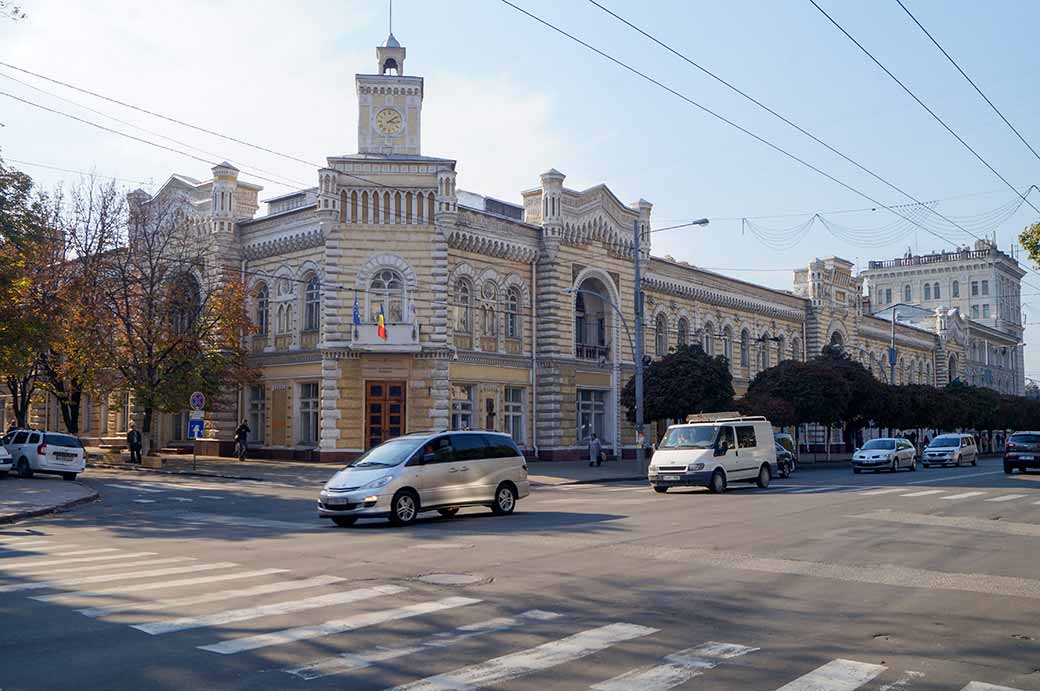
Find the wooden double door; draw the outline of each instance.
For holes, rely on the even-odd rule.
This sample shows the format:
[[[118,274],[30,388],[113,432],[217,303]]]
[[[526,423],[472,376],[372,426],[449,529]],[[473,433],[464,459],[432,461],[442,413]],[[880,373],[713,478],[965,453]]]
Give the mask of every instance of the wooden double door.
[[[397,381],[367,381],[366,386],[366,399],[365,403],[366,419],[366,449],[371,448],[387,440],[405,434],[405,383]]]

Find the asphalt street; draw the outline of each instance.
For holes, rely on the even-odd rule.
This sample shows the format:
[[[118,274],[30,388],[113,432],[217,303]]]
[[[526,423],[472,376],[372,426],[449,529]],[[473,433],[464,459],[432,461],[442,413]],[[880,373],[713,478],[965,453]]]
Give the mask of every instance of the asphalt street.
[[[753,689],[793,691],[1040,690],[1040,474],[1004,476],[999,461],[983,460],[979,466],[858,475],[846,468],[804,469],[767,489],[734,488],[722,495],[687,489],[657,495],[640,482],[539,487],[508,518],[471,508],[448,520],[435,514],[406,529],[371,520],[343,530],[317,518],[314,503],[320,484],[333,470],[319,467],[266,483],[89,469],[82,481],[100,491],[101,500],[67,513],[0,527],[0,689],[478,689]]]

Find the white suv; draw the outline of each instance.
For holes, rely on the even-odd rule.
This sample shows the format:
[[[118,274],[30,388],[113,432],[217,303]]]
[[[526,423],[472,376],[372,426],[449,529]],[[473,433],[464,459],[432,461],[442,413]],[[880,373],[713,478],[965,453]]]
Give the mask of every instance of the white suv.
[[[68,434],[48,432],[30,429],[17,429],[7,433],[0,442],[10,455],[15,469],[21,478],[31,478],[36,472],[61,475],[65,480],[72,481],[85,469],[85,451],[79,438]]]
[[[0,478],[5,477],[12,467],[12,458],[9,452],[4,447],[0,446]]]

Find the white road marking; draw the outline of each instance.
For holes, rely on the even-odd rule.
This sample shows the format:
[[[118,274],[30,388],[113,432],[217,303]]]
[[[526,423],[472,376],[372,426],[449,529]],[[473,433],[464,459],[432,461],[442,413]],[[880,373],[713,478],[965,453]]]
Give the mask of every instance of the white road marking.
[[[984,500],[990,502],[1003,502],[1010,501],[1027,497],[1030,495],[1020,494],[1011,494]]]
[[[274,520],[253,518],[245,516],[235,516],[219,514],[191,513],[182,513],[177,516],[182,519],[233,526],[239,526],[257,528],[267,528],[283,530],[322,530],[324,526],[302,521],[296,522]]]
[[[1031,537],[1040,537],[1040,525],[1029,523],[1006,521],[997,521],[968,517],[957,517],[889,511],[877,511],[848,517],[873,521],[883,521],[904,524],[911,524],[971,530],[982,532]]]
[[[67,564],[113,560],[135,558],[155,555],[155,552],[138,552],[140,553],[108,554],[100,556],[65,558],[39,561],[39,557],[13,560],[5,560],[0,566],[3,570],[19,570],[29,568],[54,566]],[[115,548],[106,548],[98,550],[84,550],[88,552],[104,552],[108,553],[121,551]],[[53,556],[66,556],[56,554]],[[74,552],[65,554],[76,554]]]
[[[133,499],[132,501],[136,503],[141,503],[145,504],[156,503],[156,500],[148,499]]]
[[[991,475],[1000,475],[1004,474],[1002,470],[1000,471],[979,472],[949,476],[943,476],[940,478],[933,478],[919,481],[907,482],[908,485],[925,484],[933,484],[937,482],[942,482],[959,479],[968,478],[974,478]]]
[[[481,600],[463,597],[450,597],[435,601],[431,601],[385,610],[363,613],[317,625],[297,627],[274,632],[239,638],[199,647],[200,649],[223,654],[230,654],[298,641],[327,636],[385,623],[481,602]]]
[[[31,558],[36,558],[58,556],[62,557],[89,554],[94,554],[121,551],[116,548],[97,548],[90,549],[67,551],[50,551],[36,555]],[[18,551],[31,544],[49,545],[53,543],[26,543],[11,551]],[[5,559],[0,564],[0,566],[15,563],[15,559]],[[79,546],[74,544],[60,545],[64,548]],[[16,559],[19,562],[24,561],[28,561],[29,557]]]
[[[563,615],[537,610],[531,610],[514,617],[501,617],[459,627],[452,631],[442,632],[413,645],[406,645],[393,648],[382,646],[357,654],[347,653],[319,660],[313,663],[283,671],[306,680],[311,680],[363,669],[375,664],[431,649],[449,647],[469,639],[492,633],[504,632],[522,625],[524,620],[546,621],[558,618]]]
[[[224,497],[219,495],[200,495],[200,498],[214,500],[220,500],[224,499]]]
[[[196,617],[184,617],[164,621],[133,625],[134,628],[152,635],[157,635],[196,628],[211,627],[269,616],[276,616],[334,605],[356,602],[384,595],[393,595],[404,592],[406,588],[395,586],[376,586],[335,593],[297,600],[292,600],[253,607],[229,610]]]
[[[913,492],[904,494],[900,494],[899,496],[904,497],[918,497],[932,495],[942,493],[949,490],[937,489],[933,489],[927,490]]]
[[[142,578],[233,567],[238,565],[230,562],[220,562],[208,564],[198,564],[152,570],[112,573],[88,577],[38,582],[12,584],[0,586],[0,592],[6,592],[48,588],[48,589],[125,579]]]
[[[165,564],[182,563],[194,559],[183,557],[174,557],[170,558],[147,559],[124,562],[112,562],[100,564],[82,565],[69,566],[55,569],[50,567],[36,568],[14,574],[18,576],[35,574],[41,572],[50,575],[57,575],[69,573],[86,573],[118,568],[132,568]]]
[[[143,601],[137,602],[122,602],[113,605],[80,609],[81,614],[94,618],[119,612],[141,610],[154,611],[184,606],[189,606],[233,599],[237,599],[325,586],[346,580],[342,577],[324,575],[306,579],[282,581],[246,588],[238,588],[152,602]]]
[[[496,658],[477,664],[396,687],[391,691],[463,691],[513,680],[519,677],[583,658],[622,642],[656,633],[660,630],[627,623],[616,623],[584,631],[562,639]]]
[[[836,659],[781,687],[776,691],[853,691],[885,671],[885,666],[841,659]]]
[[[978,491],[971,491],[957,494],[950,495],[942,497],[942,499],[947,500],[956,500],[974,497],[979,496],[986,494],[986,492]]]
[[[759,650],[735,644],[710,642],[698,647],[679,651],[663,658],[664,664],[639,668],[635,669],[590,687],[597,691],[667,691],[715,667],[724,660],[744,655]]]
[[[170,501],[185,502],[193,502],[193,498],[177,497],[170,497],[168,498]]]
[[[878,691],[894,691],[908,687],[912,682],[925,676],[924,673],[916,671],[908,670],[898,679],[894,682],[879,687]]]
[[[288,572],[290,569],[265,569],[259,570],[174,580],[162,582],[152,582],[120,586],[92,591],[77,591],[69,593],[61,593],[42,596],[30,596],[34,600],[46,602],[71,603],[85,598],[104,597],[113,594],[121,595],[127,593],[164,589],[257,577]]]
[[[1021,691],[1015,688],[990,684],[976,681],[972,681],[960,691]]]
[[[832,491],[840,489],[840,486],[824,486],[822,487],[813,487],[805,489],[793,490],[788,493],[790,494],[816,493],[823,492]]]
[[[881,495],[904,491],[908,488],[902,487],[897,487],[895,488],[887,488],[879,489],[863,492],[864,496],[877,495]]]
[[[104,483],[104,487],[111,487],[147,493],[163,493],[167,490],[151,488],[143,486],[119,484],[115,483]]]
[[[12,551],[20,551],[28,548],[37,549],[43,547],[47,547],[58,546],[67,548],[70,547],[79,546],[74,544],[67,544],[61,545],[48,541],[35,541],[33,542],[22,542],[9,546],[5,546],[5,549]]]

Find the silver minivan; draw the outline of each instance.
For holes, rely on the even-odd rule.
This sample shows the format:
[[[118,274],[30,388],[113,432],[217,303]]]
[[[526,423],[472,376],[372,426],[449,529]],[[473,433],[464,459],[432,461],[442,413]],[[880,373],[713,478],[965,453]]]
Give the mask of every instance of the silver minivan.
[[[332,477],[321,490],[318,500],[318,514],[342,527],[353,525],[360,518],[389,518],[396,526],[414,522],[420,513],[435,510],[445,517],[456,515],[460,508],[468,506],[488,506],[496,515],[512,514],[518,499],[530,495],[526,460],[509,435],[495,432],[456,431],[412,434],[392,439],[370,449]]]

